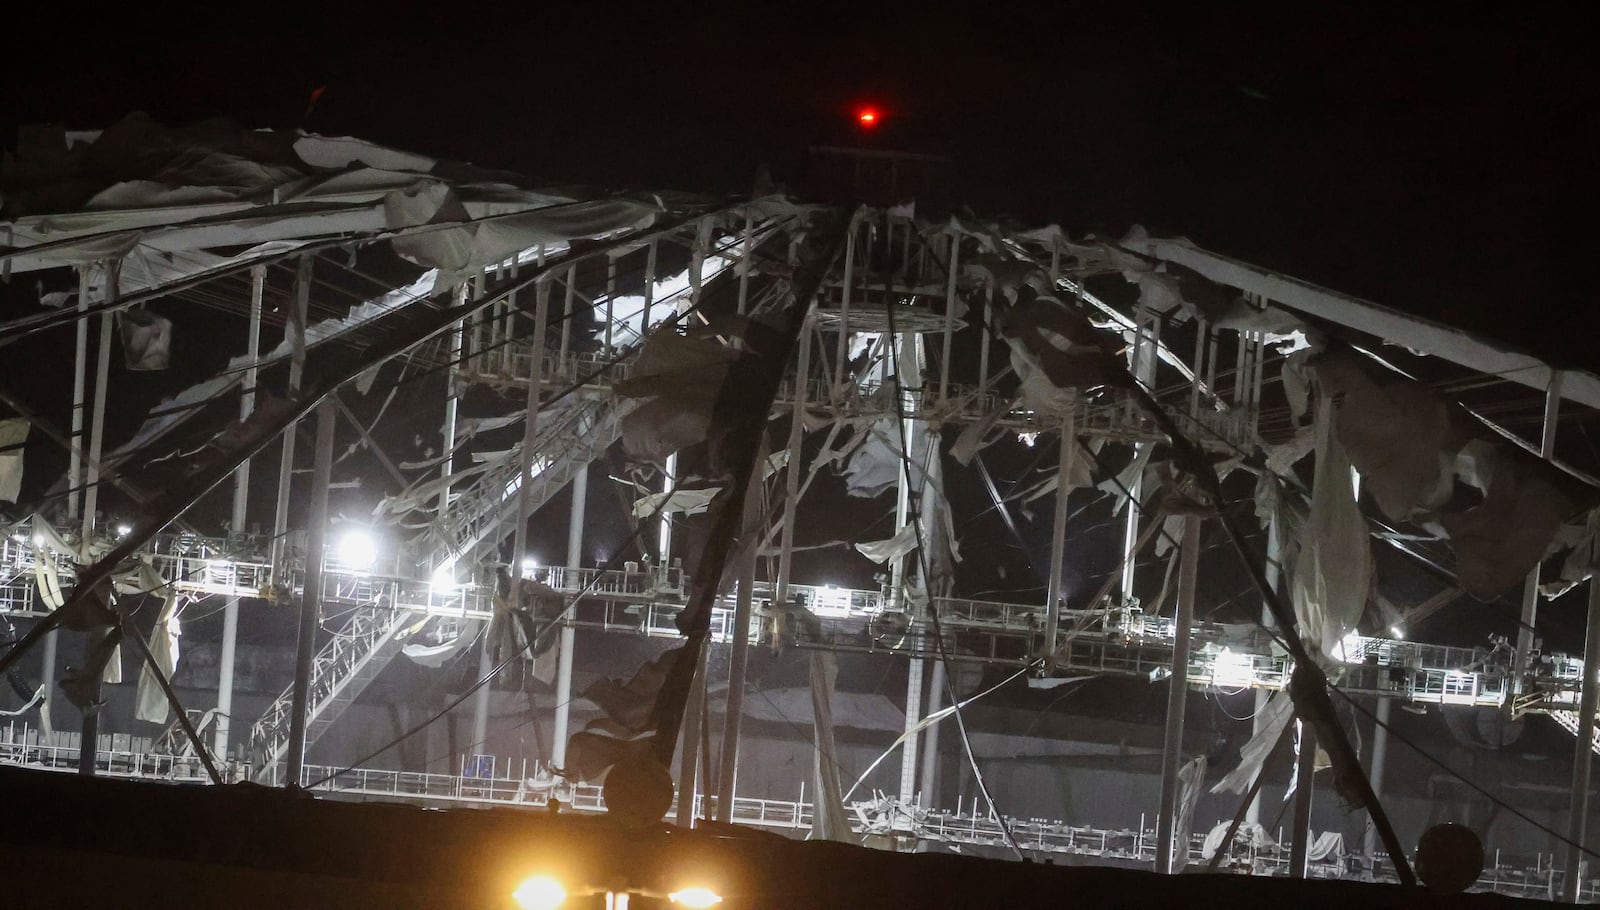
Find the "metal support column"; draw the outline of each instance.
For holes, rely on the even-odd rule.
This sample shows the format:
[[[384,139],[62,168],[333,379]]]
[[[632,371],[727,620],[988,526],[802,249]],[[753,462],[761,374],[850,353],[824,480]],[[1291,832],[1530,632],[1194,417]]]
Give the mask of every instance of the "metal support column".
[[[917,657],[909,661],[904,729],[907,735],[903,744],[901,771],[899,781],[898,797],[902,805],[910,805],[916,797],[916,777],[919,761],[920,735],[911,732],[922,719],[922,691],[925,675],[925,659]],[[920,634],[916,639],[919,647],[922,643]]]
[[[514,526],[511,559],[509,603],[520,606],[527,542],[527,531],[532,509],[532,464],[539,423],[541,400],[541,380],[544,361],[550,287],[546,281],[541,280],[535,284],[535,311],[530,353],[529,381],[524,420],[524,433],[519,454],[519,466],[516,522]],[[475,694],[473,744],[479,747],[487,741],[487,724],[492,688],[492,680],[481,686]],[[480,680],[493,671],[492,643],[486,633],[480,661]],[[517,312],[514,293],[509,301],[511,313]],[[513,264],[513,279],[517,273],[517,266]]]
[[[1043,640],[1040,655],[1046,660],[1041,672],[1048,673],[1053,666],[1064,590],[1065,556],[1065,543],[1070,497],[1070,483],[1076,451],[1075,412],[1073,408],[1062,418],[1058,461],[1057,484],[1052,531],[1050,562]]]
[[[1186,515],[1184,521],[1173,651],[1163,750],[1160,805],[1157,823],[1157,871],[1172,874],[1181,871],[1187,859],[1187,844],[1176,844],[1179,789],[1178,773],[1183,763],[1182,747],[1187,691],[1187,675],[1196,591],[1202,525],[1200,515]]]
[[[844,383],[844,372],[849,353],[849,321],[856,239],[856,223],[853,216],[847,231],[844,265],[839,327],[834,368],[833,385],[834,389],[830,391],[830,399]]]
[[[230,735],[240,598],[231,598],[224,609],[224,625],[220,652],[216,726],[214,732],[213,751],[220,760],[227,761]],[[258,372],[255,363],[259,356],[259,332],[262,318],[265,276],[265,266],[251,267],[251,296],[246,358],[250,365],[246,368],[240,408],[241,421],[247,419],[253,411]],[[246,458],[236,471],[232,506],[230,532],[235,539],[241,539],[246,533],[250,476],[250,461]]]
[[[1513,671],[1513,691],[1519,695],[1523,692],[1535,635],[1539,592],[1539,567],[1537,563],[1527,576],[1523,592]],[[1562,397],[1562,371],[1552,370],[1547,390],[1541,438],[1541,456],[1548,461],[1554,457],[1554,447]],[[1506,704],[1508,711],[1514,702],[1508,700]]]
[[[101,315],[99,343],[96,354],[96,379],[86,472],[79,552],[80,562],[89,563],[90,545],[96,522],[100,459],[103,447],[103,433],[108,384],[113,313],[107,311]],[[87,776],[94,776],[100,708],[97,703],[85,709],[82,716],[79,763],[79,772]],[[104,264],[105,296],[108,301],[117,299],[120,263],[108,259]],[[94,701],[99,702],[100,682],[97,678],[94,684]],[[113,652],[112,661],[120,660],[120,650]]]
[[[1381,798],[1383,792],[1389,736],[1387,725],[1390,720],[1393,698],[1379,696],[1377,700],[1369,775],[1374,793]],[[1377,831],[1369,810],[1363,834],[1363,852],[1370,862],[1375,857],[1377,850]]]
[[[1296,788],[1294,795],[1293,826],[1291,837],[1290,877],[1303,879],[1309,877],[1309,854],[1311,843],[1311,815],[1313,806],[1315,761],[1317,748],[1317,738],[1313,724],[1297,718],[1295,722],[1299,733],[1299,754],[1297,759]]]
[[[1281,590],[1281,566],[1282,534],[1278,517],[1276,513],[1268,521],[1264,573],[1268,584],[1274,591]],[[1254,692],[1254,713],[1252,717],[1252,735],[1259,735],[1265,723],[1265,707],[1273,693],[1266,689],[1256,688]],[[1247,808],[1245,819],[1249,824],[1259,824],[1262,797],[1258,789]],[[1274,620],[1270,609],[1263,605],[1261,621],[1264,628],[1270,629],[1274,627]],[[1264,773],[1263,769],[1258,769],[1257,776]]]
[[[568,738],[575,639],[575,629],[570,620],[576,608],[575,603],[568,607],[568,615],[562,619],[559,637],[555,716],[551,749],[552,763],[556,768],[564,768]],[[586,509],[587,469],[587,464],[577,470],[572,481],[572,501],[569,519],[567,565],[574,575],[569,585],[575,590],[582,589],[577,572],[582,568],[584,519]]]
[[[658,554],[660,571],[664,573],[670,570],[671,550],[673,531],[673,521],[670,513],[664,509],[659,519],[658,540]],[[678,470],[678,456],[676,452],[667,455],[663,465],[662,490],[663,495],[669,498],[676,482]]]
[[[290,737],[286,752],[287,764],[286,783],[292,787],[301,787],[307,739],[310,679],[315,649],[315,633],[318,626],[321,587],[328,518],[328,501],[337,411],[335,400],[329,395],[317,408],[316,446],[311,487],[310,515],[308,520],[303,593],[300,610],[296,657],[296,668],[292,692]]]
[[[108,311],[101,315],[99,343],[97,351],[96,378],[91,430],[87,459],[80,547],[83,557],[87,560],[89,545],[97,520],[100,465],[104,442],[103,435],[109,374],[109,366],[112,343],[113,313]],[[107,301],[113,301],[119,296],[120,262],[109,259],[105,264],[105,294]]]
[[[900,462],[895,530],[898,534],[911,521],[921,521],[911,513],[911,494],[914,481],[910,461],[918,450],[917,440],[918,422],[910,417],[918,411],[918,393],[923,381],[920,336],[913,333],[905,333],[889,340],[899,351],[891,363],[898,374],[900,394],[897,401],[900,439],[894,442],[897,449],[903,440],[904,456]],[[911,732],[922,719],[922,693],[925,675],[925,659],[911,658],[908,673],[905,718],[906,737],[903,745],[899,797],[904,805],[914,800],[920,736]],[[905,598],[908,587],[907,568],[908,555],[895,560],[891,574],[891,603],[897,605],[913,623],[920,620],[915,606]],[[921,635],[916,635],[915,645],[920,649],[923,643]],[[927,466],[922,465],[923,477],[925,481]],[[937,458],[937,451],[934,447],[929,453]]]
[[[793,404],[788,442],[788,462],[785,471],[785,498],[782,530],[780,537],[780,558],[774,603],[783,604],[789,601],[788,590],[792,575],[793,548],[802,464],[803,436],[806,394],[810,365],[812,322],[808,315],[801,329],[797,354]]]
[[[738,557],[738,583],[730,645],[729,680],[727,689],[723,737],[721,745],[716,807],[716,821],[731,824],[736,787],[742,718],[742,705],[747,674],[754,580],[759,547],[762,485],[756,480],[748,488],[745,499]]]
[[[1584,677],[1582,681],[1569,806],[1563,896],[1566,901],[1575,903],[1579,900],[1583,869],[1586,864],[1583,849],[1586,845],[1586,827],[1597,707],[1600,703],[1600,578],[1591,578],[1588,584],[1589,604],[1584,655]]]
[[[698,775],[703,724],[706,720],[704,711],[706,660],[709,649],[702,646],[692,680],[681,732],[678,783],[678,797],[675,815],[676,825],[690,829],[695,826],[695,804],[699,787]]]
[[[957,303],[957,287],[960,234],[952,232],[950,238],[945,309],[942,338],[939,391],[939,398],[941,402],[948,400],[948,390],[954,328],[954,308]]]
[[[938,786],[939,778],[939,733],[940,725],[936,723],[926,729],[921,750],[921,793],[924,798],[923,804],[931,807],[941,805]],[[946,671],[942,661],[934,659],[930,678],[924,716],[931,716],[942,709],[942,698],[946,684]]]
[[[722,732],[722,759],[717,767],[717,821],[726,824],[733,822],[733,790],[739,785],[739,732],[744,724],[744,683],[750,659],[750,605],[755,585],[755,557],[758,549],[747,540],[740,543],[744,549],[739,555],[739,589],[733,601],[733,639],[729,642],[731,653],[728,662],[728,703],[723,711]],[[747,504],[744,511],[746,536],[759,533],[750,520],[750,508]],[[745,494],[746,502],[758,501],[753,488]],[[760,483],[760,472],[751,483]]]
[[[84,422],[86,402],[85,380],[87,371],[87,354],[89,319],[87,315],[89,290],[88,265],[78,268],[78,290],[74,379],[69,452],[67,514],[69,518],[76,518],[80,515],[82,468],[81,452],[84,444]]]
[[[299,396],[303,366],[304,335],[307,318],[313,259],[311,254],[300,257],[296,278],[295,299],[285,325],[285,338],[290,342],[292,354],[290,361],[288,391],[289,397],[294,398]],[[290,498],[292,493],[292,475],[295,455],[297,423],[290,423],[283,432],[272,542],[270,547],[272,571],[275,578],[283,574]]]

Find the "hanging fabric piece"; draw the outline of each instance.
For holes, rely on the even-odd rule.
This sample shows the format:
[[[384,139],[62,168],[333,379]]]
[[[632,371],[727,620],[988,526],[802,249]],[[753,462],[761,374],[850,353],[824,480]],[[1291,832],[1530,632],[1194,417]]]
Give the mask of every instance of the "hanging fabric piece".
[[[705,513],[709,508],[711,503],[723,488],[718,486],[703,489],[683,490],[648,494],[635,500],[630,511],[635,519],[641,519],[658,512],[662,515],[683,513],[686,517]]]
[[[651,207],[631,200],[611,199],[564,205],[465,224],[473,218],[455,187],[441,180],[424,178],[403,189],[392,190],[383,197],[384,219],[390,229],[430,224],[458,224],[454,226],[396,237],[391,242],[397,254],[424,267],[437,268],[452,285],[526,249],[579,239],[597,239],[631,230],[641,230],[654,222],[656,213]]]
[[[1184,764],[1178,771],[1179,792],[1176,818],[1174,828],[1174,841],[1180,870],[1188,865],[1189,849],[1196,809],[1204,790],[1204,780],[1208,766],[1206,757],[1201,755]]]
[[[1129,493],[1134,491],[1137,483],[1143,479],[1155,447],[1147,442],[1135,445],[1133,459],[1113,478],[1109,478],[1097,485],[1097,489],[1114,498],[1113,515],[1120,515],[1129,503]],[[1103,441],[1097,438],[1091,444],[1091,449]],[[1086,459],[1075,459],[1073,463],[1073,468]]]
[[[1294,703],[1286,692],[1273,693],[1267,704],[1261,708],[1262,721],[1259,730],[1240,748],[1240,763],[1209,790],[1214,794],[1229,792],[1241,795],[1246,792],[1261,770],[1290,721],[1294,719]]]
[[[1077,409],[1080,391],[1104,385],[1120,366],[1106,347],[1105,336],[1054,297],[1037,294],[1025,286],[1020,292],[1021,302],[1007,309],[1000,320],[1000,330],[1010,349],[1010,363],[1020,382],[1019,390],[1024,406],[1032,410],[1052,414],[1065,414]]]
[[[168,593],[162,600],[162,605],[149,641],[151,657],[169,681],[175,672],[180,652],[181,626],[177,613],[180,600],[176,593]],[[166,724],[170,714],[170,705],[156,675],[148,664],[144,663],[141,668],[136,694],[135,719]]]
[[[1449,536],[1459,586],[1480,599],[1489,600],[1522,581],[1546,554],[1561,525],[1572,513],[1573,503],[1547,479],[1543,464],[1525,460],[1501,449],[1504,455],[1493,462],[1486,495],[1480,503],[1462,511],[1445,511],[1437,517]],[[1473,473],[1482,475],[1484,468],[1475,465]],[[1482,461],[1481,452],[1474,459]]]
[[[458,629],[455,634],[441,640],[436,640],[431,643],[412,642],[404,645],[401,650],[402,654],[414,663],[427,668],[436,669],[441,668],[473,641],[474,637]]]
[[[1293,566],[1289,593],[1307,650],[1320,659],[1342,659],[1341,640],[1355,627],[1363,613],[1370,588],[1372,560],[1367,524],[1355,499],[1349,456],[1333,429],[1335,407],[1331,395],[1320,395],[1315,415],[1316,459],[1310,515],[1301,540],[1300,553]]]
[[[30,428],[30,421],[19,417],[0,420],[0,501],[15,503],[19,496],[24,467],[24,447]]]
[[[810,839],[858,843],[844,804],[831,705],[837,674],[837,657],[831,652],[813,648],[810,652],[810,684],[813,712],[814,735],[813,784],[814,793],[813,822]]]
[[[916,549],[918,541],[918,528],[914,525],[908,524],[891,538],[882,540],[856,543],[854,547],[861,555],[878,564],[883,564],[906,555]]]
[[[1405,379],[1378,383],[1366,374],[1365,368],[1346,352],[1337,349],[1315,360],[1313,367],[1320,391],[1326,399],[1337,402],[1336,431],[1339,442],[1381,510],[1393,520],[1406,521],[1439,508],[1450,499],[1454,485],[1453,460],[1469,436],[1456,422],[1446,402],[1425,386]]]
[[[629,457],[636,460],[658,462],[687,446],[706,441],[712,430],[714,409],[732,364],[739,358],[739,352],[712,339],[683,336],[669,331],[658,331],[644,343],[627,379],[615,385],[616,395],[641,402],[622,419],[622,442]]]
[[[581,697],[596,704],[604,716],[590,722],[569,739],[566,768],[555,769],[570,780],[600,782],[612,765],[625,758],[649,754],[652,737],[661,721],[657,714],[658,696],[673,667],[680,657],[691,650],[687,645],[661,652],[655,659],[645,663],[629,680],[603,679],[586,688]]]
[[[979,420],[964,427],[952,445],[950,454],[961,465],[968,466],[979,451],[989,443],[986,437],[995,423],[1010,410],[1009,405],[1001,405],[990,411]]]
[[[120,315],[120,331],[124,354],[124,367],[131,371],[160,371],[168,368],[171,354],[171,321],[148,310],[137,308],[123,311]]]
[[[901,457],[900,430],[893,416],[876,420],[865,433],[865,438],[849,457],[844,473],[848,495],[860,498],[874,498],[894,488],[899,482]],[[914,488],[923,483],[924,467],[927,461],[929,433],[917,434],[911,441],[909,480]]]

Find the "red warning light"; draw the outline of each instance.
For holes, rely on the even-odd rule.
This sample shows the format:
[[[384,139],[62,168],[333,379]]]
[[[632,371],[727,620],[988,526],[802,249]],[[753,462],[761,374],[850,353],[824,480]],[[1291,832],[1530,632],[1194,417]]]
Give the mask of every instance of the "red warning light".
[[[879,121],[880,115],[875,108],[862,108],[857,114],[857,120],[859,125],[863,128],[869,129],[875,127]]]

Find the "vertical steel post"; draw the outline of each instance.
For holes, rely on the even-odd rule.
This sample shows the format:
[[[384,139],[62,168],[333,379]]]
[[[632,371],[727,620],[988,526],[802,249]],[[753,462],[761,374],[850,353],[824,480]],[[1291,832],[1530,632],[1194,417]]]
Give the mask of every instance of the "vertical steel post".
[[[909,661],[904,726],[904,732],[908,734],[904,739],[899,782],[898,797],[902,806],[908,806],[914,801],[916,794],[916,778],[919,762],[920,735],[911,732],[922,720],[922,691],[926,674],[925,661],[922,657],[914,657]],[[913,640],[919,648],[924,640],[918,633]]]
[[[899,337],[887,340],[897,346],[898,354],[892,360],[898,374],[900,394],[896,397],[897,418],[901,423],[896,448],[903,442],[905,451],[900,460],[896,509],[896,534],[915,518],[911,514],[911,495],[913,484],[910,459],[914,458],[917,448],[918,421],[914,418],[919,406],[917,390],[921,388],[923,379],[920,336],[914,333],[901,333]],[[903,745],[899,796],[903,804],[914,800],[920,736],[911,732],[922,719],[922,691],[925,674],[925,660],[920,657],[912,657],[908,673],[905,719],[905,730],[908,734]],[[891,603],[898,606],[913,624],[921,618],[906,597],[908,555],[894,560],[891,573]],[[920,647],[924,642],[921,633],[913,633],[914,646]],[[930,449],[930,456],[937,457],[936,450]]]
[[[83,556],[87,558],[91,538],[96,524],[104,423],[106,407],[114,313],[107,311],[101,315],[99,343],[97,351],[96,378],[91,431],[87,459],[80,546]],[[114,301],[119,297],[120,261],[106,260],[105,265],[105,293],[107,301]]]
[[[1192,514],[1185,516],[1184,523],[1173,651],[1163,750],[1160,807],[1157,823],[1157,871],[1171,874],[1182,871],[1187,859],[1187,844],[1176,844],[1179,791],[1178,773],[1183,763],[1182,745],[1188,684],[1188,668],[1202,530],[1201,517]]]
[[[698,774],[702,725],[705,721],[704,710],[707,647],[702,647],[695,668],[681,732],[677,803],[675,815],[676,825],[690,829],[695,826],[695,803],[699,789]]]
[[[1586,830],[1597,707],[1600,703],[1600,578],[1592,578],[1588,584],[1589,601],[1584,656],[1584,665],[1569,803],[1564,890],[1565,901],[1576,903],[1580,896],[1586,839]]]
[[[671,549],[673,530],[673,522],[670,514],[664,509],[659,519],[658,544],[659,570],[664,573],[670,569]],[[674,452],[667,456],[663,463],[662,490],[663,495],[669,497],[675,485],[678,471],[678,454]]]
[[[1538,606],[1540,566],[1535,565],[1526,578],[1521,606],[1521,614],[1517,637],[1513,676],[1513,693],[1522,694],[1534,640]],[[1547,460],[1553,459],[1562,393],[1562,371],[1552,369],[1547,389],[1541,438],[1541,456]],[[1507,701],[1507,710],[1511,708],[1513,702]]]
[[[575,603],[569,606],[560,628],[556,688],[556,701],[552,748],[552,764],[558,768],[564,768],[568,737],[575,640],[575,629],[570,620],[577,607]],[[587,464],[578,469],[572,480],[572,501],[569,519],[567,565],[570,571],[569,587],[575,592],[583,588],[579,570],[582,569],[584,520],[586,510]]]
[[[1276,513],[1268,521],[1264,574],[1268,584],[1275,591],[1280,591],[1282,535],[1278,517]],[[1264,727],[1264,708],[1273,693],[1257,687],[1254,691],[1254,713],[1252,717],[1252,735],[1258,735]],[[1246,811],[1245,822],[1256,824],[1260,823],[1261,794],[1257,791]],[[1270,609],[1263,604],[1261,622],[1263,627],[1269,629],[1274,626],[1274,620]],[[1257,776],[1265,771],[1258,769]]]
[[[789,601],[788,591],[792,575],[793,549],[802,463],[804,418],[810,363],[812,321],[809,313],[801,328],[797,355],[791,423],[788,442],[788,462],[785,471],[785,502],[780,544],[780,561],[774,603],[783,604]]]
[[[76,321],[76,339],[71,432],[69,449],[67,517],[75,519],[80,515],[82,468],[81,454],[84,444],[84,424],[86,401],[87,346],[88,342],[89,319],[87,315],[89,290],[88,266],[80,266],[78,270],[78,292],[77,309],[80,315]]]
[[[752,217],[748,208],[745,214],[745,222],[743,230],[738,292],[737,303],[737,313],[741,315],[745,314],[747,307],[750,272],[749,267],[753,257],[753,230]]]
[[[981,345],[979,355],[979,387],[980,397],[989,389],[989,365],[992,334],[991,329],[994,312],[994,282],[991,276],[986,287],[982,319]]]
[[[1207,323],[1203,317],[1195,317],[1194,322],[1196,333],[1193,370],[1194,378],[1191,384],[1190,397],[1190,416],[1197,418],[1200,412],[1201,390],[1203,384],[1215,395],[1214,381],[1209,382],[1201,380],[1205,374],[1206,346],[1208,338]]]
[[[550,286],[544,279],[535,284],[535,313],[530,349],[529,385],[525,401],[524,433],[521,446],[517,496],[517,518],[514,526],[511,565],[510,604],[520,606],[527,542],[527,530],[532,511],[533,462],[539,424],[541,405],[541,380],[545,352]],[[487,717],[492,683],[487,683],[478,689],[474,725],[474,742],[481,745],[487,739]],[[482,678],[492,670],[494,664],[489,657],[491,645],[486,634]],[[510,311],[515,314],[516,308],[514,295],[510,302]],[[513,265],[513,278],[517,270]]]
[[[1076,454],[1075,405],[1062,417],[1057,475],[1056,506],[1053,518],[1050,564],[1041,656],[1047,661],[1042,671],[1048,674],[1054,663],[1064,589],[1066,531],[1070,499],[1070,483]],[[1130,503],[1130,511],[1136,511]]]
[[[87,563],[96,520],[100,461],[103,445],[103,433],[106,404],[113,314],[108,311],[101,315],[99,344],[97,351],[96,380],[86,471],[83,511],[81,517],[80,560]],[[94,776],[100,706],[92,705],[84,711],[82,718],[79,761],[79,772],[87,776]],[[104,264],[105,295],[108,302],[118,297],[120,261],[106,260]],[[95,680],[95,700],[98,701],[100,681]],[[119,650],[113,654],[113,660],[121,659]]]
[[[739,543],[737,588],[730,644],[729,682],[726,697],[724,730],[721,746],[716,811],[716,821],[731,824],[736,788],[742,717],[742,705],[747,674],[754,580],[761,533],[760,523],[763,489],[758,473],[748,487],[743,505],[742,530]]]
[[[1290,877],[1299,879],[1308,878],[1310,870],[1311,816],[1313,806],[1315,762],[1317,740],[1314,725],[1297,718],[1296,722],[1300,736],[1300,753],[1297,759],[1296,791],[1294,795],[1293,824],[1291,839]]]
[[[939,400],[942,402],[948,399],[948,389],[951,365],[954,313],[954,308],[957,303],[957,294],[959,267],[959,251],[960,235],[952,232],[949,250],[949,271],[946,288],[946,300],[942,338],[939,393]]]
[[[648,244],[647,251],[647,259],[643,295],[643,308],[641,312],[638,336],[642,340],[648,330],[654,298],[656,276],[658,245],[656,239],[651,239]]]
[[[440,469],[442,483],[436,506],[436,514],[442,521],[449,507],[454,460],[452,453],[455,449],[459,407],[458,388],[459,363],[462,356],[465,324],[464,320],[457,320],[451,327],[448,358],[449,362],[446,372],[445,406],[442,436],[444,459]],[[456,306],[461,307],[467,303],[469,288],[464,284],[457,289]]]
[[[834,390],[840,389],[844,382],[844,372],[849,353],[849,320],[856,241],[856,224],[853,216],[847,231],[840,315],[839,332],[837,343],[833,382]],[[835,392],[830,391],[830,399]]]
[[[219,670],[216,725],[214,730],[213,751],[220,760],[226,761],[229,747],[240,598],[231,598],[225,607]],[[249,364],[244,375],[244,388],[241,395],[240,419],[247,419],[253,411],[258,371],[255,362],[259,356],[259,333],[262,317],[266,267],[258,265],[251,268],[251,295],[246,356]],[[250,462],[247,458],[236,471],[231,518],[231,533],[237,539],[242,539],[246,533],[250,476]]]
[[[278,485],[271,548],[271,562],[275,578],[285,571],[286,536],[288,531],[288,513],[292,487],[292,475],[295,455],[297,423],[291,422],[283,431]],[[285,326],[285,338],[291,341],[291,350],[303,349],[313,265],[313,256],[309,254],[301,256],[297,268],[294,301]],[[288,395],[292,398],[299,396],[304,358],[292,356],[290,361]]]
[[[1384,784],[1389,735],[1387,726],[1391,716],[1392,698],[1380,696],[1377,700],[1369,776],[1374,793],[1381,798]],[[1377,831],[1369,810],[1363,834],[1363,852],[1369,861],[1373,860],[1377,851]]]
[[[921,793],[924,798],[923,804],[931,807],[940,805],[939,796],[939,735],[940,725],[936,723],[926,729],[921,750]],[[930,677],[924,716],[931,716],[942,709],[942,698],[946,684],[946,671],[942,661],[934,659]]]
[[[310,514],[308,521],[303,594],[300,609],[296,656],[296,667],[291,700],[291,727],[287,752],[287,782],[290,787],[302,786],[309,714],[309,688],[315,650],[315,633],[317,629],[328,519],[328,503],[335,433],[336,400],[330,395],[319,404],[317,410],[316,444],[311,489]]]
[[[559,359],[563,369],[566,365],[570,354],[576,290],[575,286],[577,265],[575,262],[568,267],[564,281],[564,304]]]

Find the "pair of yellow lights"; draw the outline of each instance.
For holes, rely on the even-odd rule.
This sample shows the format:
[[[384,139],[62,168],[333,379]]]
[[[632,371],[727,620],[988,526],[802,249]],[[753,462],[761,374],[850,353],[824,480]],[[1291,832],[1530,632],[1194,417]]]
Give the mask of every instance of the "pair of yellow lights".
[[[566,900],[568,892],[558,880],[548,876],[537,876],[524,881],[513,892],[513,898],[520,910],[557,910]],[[703,887],[692,887],[669,893],[665,896],[674,904],[692,910],[707,910],[722,902],[722,897],[715,892]]]

